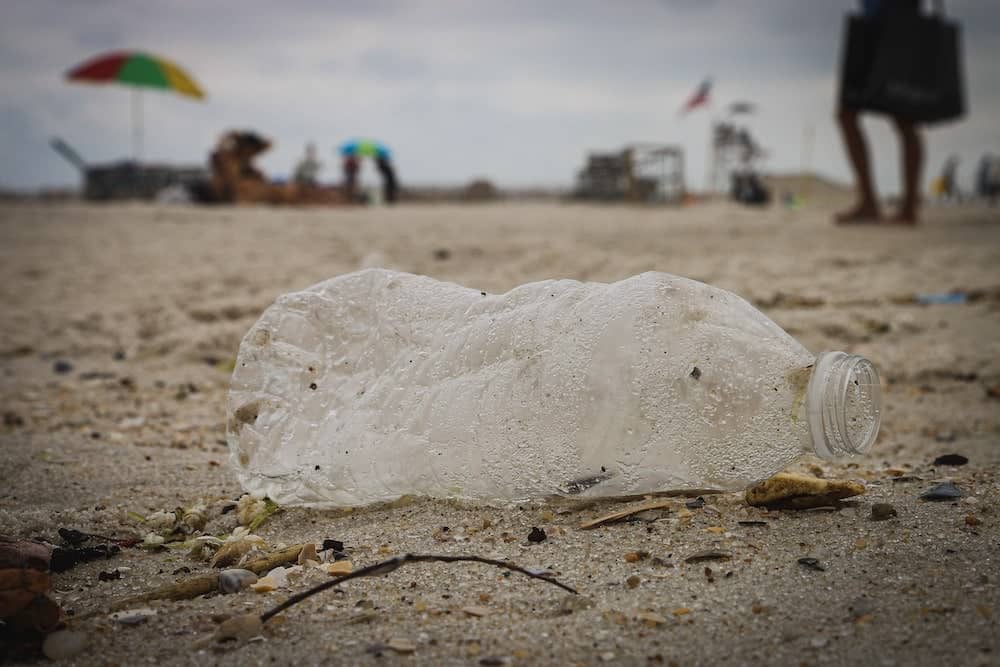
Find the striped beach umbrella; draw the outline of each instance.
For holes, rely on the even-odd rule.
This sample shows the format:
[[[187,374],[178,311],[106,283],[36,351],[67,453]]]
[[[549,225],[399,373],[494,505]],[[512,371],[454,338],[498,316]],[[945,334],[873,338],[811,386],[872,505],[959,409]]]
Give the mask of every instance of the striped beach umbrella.
[[[138,159],[141,148],[142,130],[141,89],[150,88],[176,92],[181,95],[202,100],[206,94],[187,72],[173,62],[161,57],[137,51],[114,51],[98,55],[69,70],[66,74],[67,81],[99,84],[114,83],[132,86],[133,158]]]

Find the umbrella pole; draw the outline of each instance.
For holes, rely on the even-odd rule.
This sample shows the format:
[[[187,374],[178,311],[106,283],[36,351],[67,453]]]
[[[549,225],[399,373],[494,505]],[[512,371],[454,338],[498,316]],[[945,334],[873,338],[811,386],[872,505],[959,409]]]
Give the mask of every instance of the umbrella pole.
[[[142,152],[143,125],[142,122],[142,94],[140,89],[136,88],[131,88],[131,104],[132,146],[132,159],[137,163],[141,162]]]

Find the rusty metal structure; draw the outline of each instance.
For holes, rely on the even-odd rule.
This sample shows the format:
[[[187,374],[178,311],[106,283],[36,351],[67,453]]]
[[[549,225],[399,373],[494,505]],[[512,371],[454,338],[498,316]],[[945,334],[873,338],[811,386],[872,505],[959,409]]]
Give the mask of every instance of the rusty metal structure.
[[[608,153],[589,153],[586,164],[578,173],[573,196],[578,199],[602,201],[618,201],[640,203],[676,203],[681,201],[685,194],[684,171],[684,152],[680,146],[650,143],[637,143],[628,145],[619,151]]]

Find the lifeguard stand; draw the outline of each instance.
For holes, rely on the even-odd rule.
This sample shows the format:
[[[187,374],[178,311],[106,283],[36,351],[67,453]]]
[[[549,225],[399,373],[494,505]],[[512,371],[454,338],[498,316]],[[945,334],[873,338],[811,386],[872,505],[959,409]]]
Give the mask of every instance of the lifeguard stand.
[[[581,199],[646,203],[675,203],[680,201],[685,194],[684,177],[684,150],[678,146],[649,143],[636,143],[625,146],[622,150],[612,153],[591,153],[585,166],[578,174],[574,196]]]

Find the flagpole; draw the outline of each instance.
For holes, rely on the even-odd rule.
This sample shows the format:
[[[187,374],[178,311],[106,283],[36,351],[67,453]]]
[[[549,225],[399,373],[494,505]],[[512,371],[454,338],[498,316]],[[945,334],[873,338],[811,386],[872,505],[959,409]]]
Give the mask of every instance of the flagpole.
[[[141,161],[143,128],[142,119],[142,104],[141,91],[134,86],[131,90],[131,115],[132,137],[132,157],[134,162],[138,163]]]

